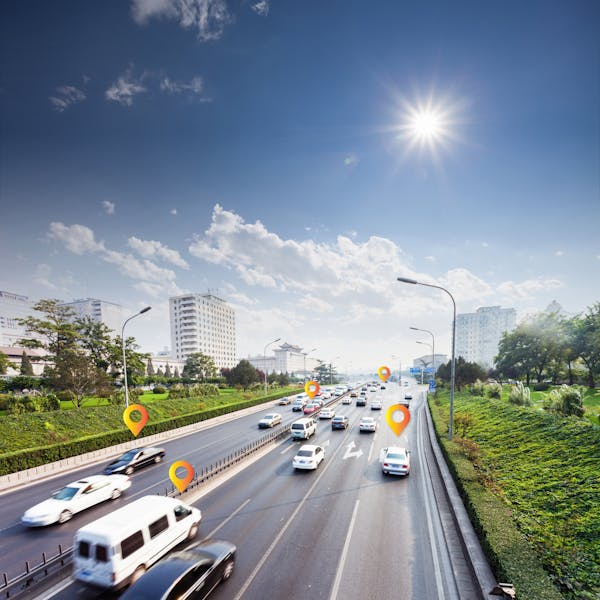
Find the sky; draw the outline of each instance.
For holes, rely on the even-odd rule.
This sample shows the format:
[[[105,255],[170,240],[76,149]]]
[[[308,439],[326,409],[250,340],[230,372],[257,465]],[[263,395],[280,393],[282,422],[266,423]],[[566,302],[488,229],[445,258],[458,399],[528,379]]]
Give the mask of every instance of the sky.
[[[600,299],[600,5],[597,1],[433,2],[330,0],[106,0],[102,2],[9,0],[0,4],[0,289],[33,298],[97,298],[122,305],[124,317],[150,304],[153,310],[127,324],[143,351],[156,352],[170,345],[168,297],[189,292],[219,294],[236,308],[238,357],[259,354],[275,337],[300,346],[344,371],[373,370],[428,353],[429,336],[408,329],[413,326],[434,332],[437,352],[450,353],[452,305],[444,291],[396,282],[398,275],[445,287],[455,296],[459,314],[483,306],[515,307],[520,320],[557,300],[568,314],[580,313]]]

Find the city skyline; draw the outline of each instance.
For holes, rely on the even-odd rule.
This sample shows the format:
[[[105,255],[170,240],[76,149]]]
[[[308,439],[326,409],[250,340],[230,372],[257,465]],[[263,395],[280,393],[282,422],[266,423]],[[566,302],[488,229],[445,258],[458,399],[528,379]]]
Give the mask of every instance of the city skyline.
[[[68,1],[5,3],[0,8],[2,54],[0,172],[0,289],[35,298],[97,298],[123,306],[123,318],[150,304],[154,308],[127,326],[144,351],[155,353],[170,343],[168,296],[216,291],[235,308],[239,358],[260,353],[265,344],[278,337],[308,349],[327,362],[339,355],[339,370],[372,370],[423,354],[412,326],[434,331],[437,352],[450,354],[452,307],[443,292],[397,283],[396,276],[409,277],[448,287],[457,299],[457,313],[470,313],[483,306],[515,307],[520,319],[557,301],[568,314],[579,313],[600,299],[600,244],[595,233],[600,219],[598,36],[600,9],[596,2],[531,2],[514,13],[506,7],[436,2],[412,6],[395,3],[323,3],[206,1],[205,19],[197,0],[186,15],[177,0],[136,0],[85,6]]]

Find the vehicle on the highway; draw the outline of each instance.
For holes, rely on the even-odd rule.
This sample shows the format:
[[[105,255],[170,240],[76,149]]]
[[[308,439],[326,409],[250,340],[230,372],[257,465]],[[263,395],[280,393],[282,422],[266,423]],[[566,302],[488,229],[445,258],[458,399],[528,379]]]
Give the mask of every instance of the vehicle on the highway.
[[[336,396],[340,396],[342,395],[346,392],[346,388],[343,386],[337,386],[334,391],[334,395]]]
[[[319,414],[319,418],[322,419],[330,419],[334,417],[335,415],[335,411],[333,408],[329,407],[324,407],[326,408],[322,408]]]
[[[282,418],[281,414],[277,413],[270,413],[265,415],[262,419],[259,420],[258,425],[259,428],[271,428],[281,423],[282,422]]]
[[[381,457],[382,470],[384,474],[410,475],[410,453],[406,448],[400,447],[389,447],[382,450]]]
[[[352,395],[348,394],[342,397],[342,404],[351,404],[352,402]]]
[[[405,394],[404,397],[404,399],[409,401],[413,399],[412,394]]]
[[[371,410],[381,410],[382,408],[382,402],[381,400],[376,398],[371,401]]]
[[[282,397],[284,398],[280,398],[278,402],[279,405],[287,405],[291,403],[292,401],[291,397]]]
[[[138,499],[80,528],[75,534],[73,547],[74,567],[74,578],[82,583],[103,588],[119,589],[138,580],[152,564],[169,552],[173,547],[187,539],[191,540],[196,536],[201,519],[200,509],[186,505],[178,499],[154,495],[149,495]]]
[[[331,425],[332,429],[346,429],[349,425],[349,418],[344,415],[335,415],[331,421]]]
[[[309,415],[315,413],[319,411],[321,407],[321,404],[316,402],[311,402],[313,403],[308,404],[303,408],[303,412],[305,415]]]
[[[356,400],[356,406],[366,406],[367,404],[367,397],[366,393],[361,392],[357,399]]]
[[[385,390],[386,389],[386,385],[385,384],[381,384],[380,387],[381,390]]]
[[[131,474],[136,470],[150,464],[160,463],[165,455],[165,449],[160,447],[143,447],[131,449],[110,463],[104,468],[103,473],[107,475],[117,473],[123,473],[127,475]]]
[[[306,417],[308,418],[303,418],[296,421],[291,425],[291,434],[292,438],[308,439],[314,434],[316,433],[316,424],[315,420],[311,417]]]
[[[359,422],[359,432],[375,432],[377,429],[377,421],[372,417],[362,417]]]
[[[30,527],[45,526],[54,523],[63,523],[71,519],[74,514],[110,499],[114,500],[120,497],[122,493],[132,485],[129,477],[125,475],[92,475],[67,485],[61,489],[54,492],[50,498],[26,510],[21,519],[22,524]]]
[[[354,399],[358,398],[359,393],[355,391],[351,391],[350,394],[350,398],[354,398]]]
[[[317,469],[324,458],[324,450],[320,446],[312,445],[302,445],[297,453],[293,458],[292,462],[295,469],[307,469],[312,470]]]
[[[306,404],[306,400],[303,398],[297,398],[293,401],[292,406],[292,410],[296,412],[301,412]]]
[[[235,562],[236,546],[226,541],[208,539],[192,545],[183,550],[171,554],[166,558],[158,563],[145,574],[121,596],[121,600],[171,600],[183,598],[197,600],[206,599],[219,584],[229,579],[233,572]]]

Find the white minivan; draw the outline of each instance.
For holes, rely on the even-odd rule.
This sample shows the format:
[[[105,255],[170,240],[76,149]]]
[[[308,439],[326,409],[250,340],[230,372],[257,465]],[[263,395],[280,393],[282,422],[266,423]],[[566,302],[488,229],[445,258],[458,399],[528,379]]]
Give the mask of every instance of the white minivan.
[[[291,424],[291,434],[292,438],[297,439],[309,439],[312,435],[316,433],[316,423],[314,419],[310,417],[306,417],[298,420]]]
[[[201,519],[201,513],[199,509],[187,505],[177,499],[155,495],[145,496],[82,527],[75,534],[73,549],[74,565],[74,578],[82,583],[103,588],[118,589],[134,582],[153,564],[179,543],[187,539],[191,540],[196,536]]]

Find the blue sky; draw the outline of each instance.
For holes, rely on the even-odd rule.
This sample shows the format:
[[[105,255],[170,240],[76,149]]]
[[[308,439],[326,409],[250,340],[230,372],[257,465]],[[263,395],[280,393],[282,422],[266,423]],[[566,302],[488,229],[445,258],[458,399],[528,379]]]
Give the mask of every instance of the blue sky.
[[[557,300],[569,313],[579,312],[600,299],[600,6],[595,1],[482,3],[472,2],[137,0],[95,3],[24,1],[1,4],[0,289],[37,297],[95,297],[122,304],[126,313],[150,304],[154,309],[129,326],[146,352],[169,346],[168,295],[216,290],[237,308],[239,356],[259,352],[275,336],[303,346],[325,360],[336,359],[342,369],[380,366],[399,354],[405,362],[422,353],[410,325],[434,330],[437,348],[449,352],[450,304],[440,292],[394,282],[399,274],[446,286],[456,295],[459,313],[490,305],[517,308],[520,318]]]

